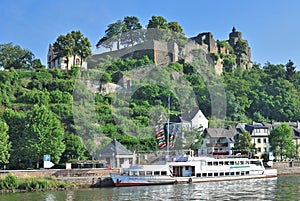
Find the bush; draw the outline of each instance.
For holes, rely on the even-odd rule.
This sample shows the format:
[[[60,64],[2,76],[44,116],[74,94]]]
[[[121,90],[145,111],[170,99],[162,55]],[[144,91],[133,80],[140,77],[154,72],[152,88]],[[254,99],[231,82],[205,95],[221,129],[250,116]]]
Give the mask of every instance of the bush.
[[[13,189],[17,189],[18,187],[18,178],[15,176],[11,174],[7,174],[9,175],[6,175],[5,180],[3,182],[4,189],[13,190]]]

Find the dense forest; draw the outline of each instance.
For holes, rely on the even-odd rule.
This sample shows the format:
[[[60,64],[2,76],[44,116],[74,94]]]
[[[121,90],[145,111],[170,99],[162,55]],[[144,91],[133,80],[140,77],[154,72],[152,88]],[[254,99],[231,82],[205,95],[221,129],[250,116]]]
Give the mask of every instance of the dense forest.
[[[77,67],[73,67],[68,71],[63,71],[58,68],[52,69],[46,69],[32,53],[10,43],[0,45],[0,64],[6,70],[0,70],[0,139],[0,150],[2,154],[0,158],[0,163],[11,169],[21,169],[37,167],[41,163],[44,154],[50,154],[53,162],[57,164],[63,164],[68,161],[89,159],[93,158],[94,154],[114,138],[132,151],[151,151],[159,149],[155,137],[153,119],[157,118],[159,113],[167,114],[170,108],[171,119],[181,114],[183,104],[188,110],[189,104],[196,104],[210,121],[210,127],[233,125],[238,122],[298,121],[300,117],[300,72],[296,70],[294,63],[290,60],[285,64],[273,64],[269,62],[263,65],[255,64],[252,69],[244,70],[238,67],[225,69],[219,78],[225,89],[224,99],[226,103],[220,103],[226,105],[226,115],[225,124],[219,124],[217,119],[211,116],[212,106],[210,90],[204,78],[207,74],[198,71],[192,63],[183,63],[174,62],[164,66],[156,66],[150,77],[160,81],[164,85],[158,85],[145,77],[141,79],[133,79],[132,82],[138,87],[128,98],[124,98],[127,94],[121,94],[123,98],[117,93],[102,93],[99,87],[95,93],[86,87],[88,82],[92,82],[96,80],[98,84],[110,83],[119,84],[119,73],[126,75],[132,70],[143,73],[145,67],[155,66],[150,58],[146,56],[139,59],[116,59],[108,58],[97,65],[97,69],[82,71]],[[176,22],[168,23],[164,20],[165,28],[182,32],[182,28]],[[153,18],[149,22],[148,27],[155,27],[162,18]],[[179,82],[174,84],[174,72],[185,81],[184,86]],[[105,43],[110,32],[96,45],[106,45],[111,49],[111,44]],[[191,91],[196,97],[195,101],[191,103],[190,97]],[[124,18],[125,23],[129,24],[128,20],[137,20],[133,18]],[[176,95],[173,91],[180,91],[181,96]],[[193,144],[186,143],[187,149]],[[56,49],[62,48],[58,44]],[[112,29],[112,24],[107,30]]]

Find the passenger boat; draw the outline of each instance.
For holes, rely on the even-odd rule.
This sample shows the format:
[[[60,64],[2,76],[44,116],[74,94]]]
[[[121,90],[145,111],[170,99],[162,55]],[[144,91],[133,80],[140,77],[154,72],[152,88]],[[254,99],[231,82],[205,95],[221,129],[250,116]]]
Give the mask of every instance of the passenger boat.
[[[266,169],[263,165],[262,159],[251,159],[244,157],[228,156],[206,157],[183,156],[178,158],[173,162],[169,162],[163,165],[142,165],[132,166],[128,169],[125,169],[122,174],[111,174],[112,181],[116,187],[127,186],[152,185],[169,184],[186,183],[207,182],[233,180],[253,179],[277,177],[277,169]]]

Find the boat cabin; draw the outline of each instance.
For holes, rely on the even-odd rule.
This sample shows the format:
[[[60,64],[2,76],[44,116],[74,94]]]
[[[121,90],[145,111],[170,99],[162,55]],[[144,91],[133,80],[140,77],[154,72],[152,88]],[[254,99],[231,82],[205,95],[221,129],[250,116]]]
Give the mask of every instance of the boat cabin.
[[[264,169],[263,165],[262,160],[258,159],[238,158],[226,158],[222,159],[208,158],[193,157],[190,161],[188,157],[180,157],[173,163],[170,166],[174,176],[179,177],[194,177],[192,176],[200,177],[229,176],[250,175],[263,173]]]

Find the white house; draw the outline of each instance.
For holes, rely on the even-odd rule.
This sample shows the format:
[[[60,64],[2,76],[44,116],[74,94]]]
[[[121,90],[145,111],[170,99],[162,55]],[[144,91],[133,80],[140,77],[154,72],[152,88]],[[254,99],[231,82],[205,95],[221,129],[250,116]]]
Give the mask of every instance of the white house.
[[[204,131],[204,129],[208,128],[208,120],[199,108],[195,108],[181,115],[181,119],[182,125],[184,128],[189,129],[193,128],[195,129],[199,129],[203,131]]]
[[[270,146],[268,137],[269,137],[270,132],[269,127],[264,125],[261,123],[254,122],[249,124],[241,123],[237,124],[236,129],[240,132],[244,131],[248,131],[251,135],[252,140],[252,144],[255,144],[255,149],[256,147],[257,152],[256,156],[262,158],[260,157],[264,154],[268,154],[270,150]]]
[[[80,66],[81,64],[81,68],[87,69],[87,63],[86,61],[82,61],[82,66],[81,63],[81,59],[80,57],[76,55],[75,58],[75,62],[73,56],[67,57],[69,58],[60,56],[56,51],[55,53],[53,47],[50,43],[47,56],[47,68],[50,69],[59,68],[63,70],[70,70],[72,66]]]

